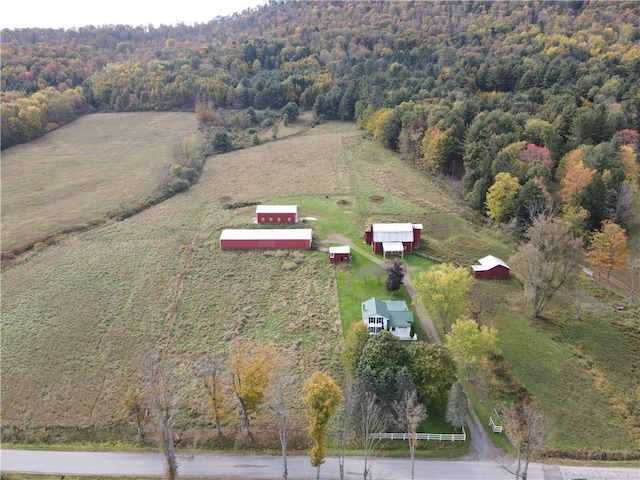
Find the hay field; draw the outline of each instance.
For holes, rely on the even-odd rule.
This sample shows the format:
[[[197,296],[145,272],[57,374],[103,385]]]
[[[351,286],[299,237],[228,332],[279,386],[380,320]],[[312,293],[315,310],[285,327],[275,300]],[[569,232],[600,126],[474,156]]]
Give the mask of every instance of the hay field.
[[[158,168],[171,159],[173,144],[194,136],[198,128],[194,113],[149,113],[102,113],[87,115],[34,141],[8,149],[2,153],[2,203],[1,214],[3,251],[37,237],[57,232],[67,227],[82,223],[134,202],[153,192],[156,182]]]
[[[141,357],[159,349],[178,359],[184,374],[184,393],[190,408],[203,409],[194,363],[210,350],[222,350],[238,335],[277,341],[296,355],[302,372],[319,368],[335,372],[339,370],[342,333],[334,273],[323,253],[314,251],[281,255],[270,252],[222,252],[217,241],[222,228],[250,223],[254,209],[224,210],[223,203],[241,201],[299,203],[302,216],[316,216],[318,221],[310,224],[319,236],[337,231],[359,237],[361,227],[380,214],[402,217],[401,211],[418,212],[411,195],[420,198],[423,205],[435,202],[443,193],[429,183],[419,184],[411,170],[392,155],[369,170],[368,160],[384,153],[352,124],[326,124],[294,136],[208,159],[200,182],[190,190],[126,220],[77,235],[38,252],[3,273],[2,294],[2,423],[27,428],[49,426],[103,429],[123,421],[117,405],[134,379]],[[384,200],[369,201],[368,194],[384,196]],[[109,152],[108,146],[94,146],[94,151]],[[338,207],[337,200],[345,200],[349,208]],[[401,179],[390,182],[391,174]],[[111,144],[111,134],[104,141]]]

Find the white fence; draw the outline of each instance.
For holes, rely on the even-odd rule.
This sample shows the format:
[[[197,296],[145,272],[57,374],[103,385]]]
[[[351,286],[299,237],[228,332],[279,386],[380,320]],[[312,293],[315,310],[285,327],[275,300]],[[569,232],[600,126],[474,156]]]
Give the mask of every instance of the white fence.
[[[489,426],[491,427],[493,432],[496,433],[502,433],[503,429],[503,426],[501,425],[496,425],[492,417],[490,416]]]
[[[459,434],[444,434],[422,433],[416,433],[417,440],[440,441],[466,441],[466,432],[463,426],[463,433]],[[380,439],[401,440],[408,441],[411,435],[407,433],[376,433],[369,436],[372,438]]]

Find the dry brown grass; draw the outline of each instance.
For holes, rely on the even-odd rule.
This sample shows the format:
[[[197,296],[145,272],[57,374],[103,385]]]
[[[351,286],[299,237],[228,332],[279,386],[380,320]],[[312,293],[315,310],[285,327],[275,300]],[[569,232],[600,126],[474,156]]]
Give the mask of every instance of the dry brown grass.
[[[248,224],[255,213],[255,206],[226,211],[225,202],[274,202],[299,204],[303,214],[319,217],[312,225],[318,237],[336,232],[358,235],[360,227],[381,216],[419,222],[426,211],[451,210],[452,205],[437,206],[443,195],[439,187],[418,178],[412,169],[365,137],[353,124],[329,124],[316,126],[305,133],[208,159],[199,182],[191,189],[126,220],[67,238],[58,244],[35,252],[3,273],[2,294],[2,423],[27,428],[50,426],[107,428],[124,420],[117,407],[129,385],[135,381],[142,357],[159,349],[177,361],[185,412],[197,412],[180,420],[186,425],[203,422],[204,400],[196,362],[210,350],[223,352],[231,340],[239,335],[274,341],[299,359],[297,367],[304,376],[317,369],[339,374],[342,333],[334,273],[324,253],[315,251],[300,252],[220,251],[217,238],[223,227]],[[94,152],[105,152],[105,163],[112,162],[113,132],[108,133],[111,123],[99,126],[106,145],[93,145]],[[51,213],[53,222],[69,222],[73,213],[86,217],[88,211],[79,209],[60,220]],[[103,170],[103,175],[125,174],[129,168]],[[88,209],[99,196],[85,193],[91,201],[79,202]],[[370,200],[372,194],[384,197],[378,203]],[[69,128],[87,128],[81,122]],[[90,121],[108,117],[92,116]]]
[[[103,215],[109,211],[134,202],[153,192],[156,185],[156,173],[158,168],[171,158],[172,144],[194,135],[197,127],[194,115],[189,113],[124,113],[120,114],[97,114],[84,116],[72,123],[27,144],[12,147],[2,153],[2,251],[30,240]]]

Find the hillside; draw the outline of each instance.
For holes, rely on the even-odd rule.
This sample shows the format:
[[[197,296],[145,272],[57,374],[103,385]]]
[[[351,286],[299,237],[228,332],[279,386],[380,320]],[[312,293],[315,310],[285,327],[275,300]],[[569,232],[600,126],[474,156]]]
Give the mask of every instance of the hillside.
[[[29,141],[90,111],[196,111],[200,127],[210,135],[225,134],[232,145],[238,132],[258,126],[254,110],[281,109],[290,104],[313,111],[317,121],[354,119],[388,149],[400,153],[425,171],[461,178],[464,199],[476,212],[511,225],[519,235],[529,225],[529,211],[542,209],[552,200],[587,238],[608,219],[631,231],[638,229],[638,153],[640,142],[640,29],[637,24],[640,8],[637,2],[565,1],[561,2],[271,2],[252,11],[191,26],[90,26],[67,30],[27,29],[2,31],[2,149]],[[506,174],[519,185],[505,210],[487,208],[487,196],[492,186],[499,190],[504,180]],[[218,111],[233,108],[237,115],[225,118]],[[582,182],[573,182],[581,170],[586,169]]]
[[[424,222],[427,242],[446,254],[456,247],[458,257],[470,258],[489,249],[507,253],[513,248],[496,232],[470,223],[459,216],[466,210],[450,193],[368,138],[353,124],[327,123],[297,135],[208,159],[201,180],[191,189],[126,220],[73,236],[37,252],[3,273],[2,398],[3,437],[9,441],[111,441],[126,439],[128,428],[118,405],[129,386],[137,381],[139,363],[150,352],[161,350],[178,360],[184,413],[177,427],[187,439],[196,428],[211,431],[203,409],[204,394],[198,383],[198,362],[211,350],[222,352],[238,336],[276,341],[299,359],[297,365],[302,375],[318,367],[338,374],[343,335],[334,272],[323,253],[314,250],[297,255],[220,251],[217,240],[222,228],[250,224],[254,208],[224,209],[229,202],[277,202],[298,204],[303,215],[319,219],[309,224],[318,240],[337,232],[356,240],[370,221],[400,219]],[[570,304],[557,303],[547,322],[533,323],[524,312],[517,283],[481,284],[474,287],[474,308],[480,320],[501,329],[501,347],[513,377],[532,393],[559,422],[551,448],[563,452],[606,450],[625,453],[633,440],[620,414],[611,413],[614,404],[621,408],[637,377],[633,358],[640,344],[633,333],[638,309],[614,312],[608,299],[587,286],[583,319],[575,320]],[[566,398],[573,398],[568,410]]]

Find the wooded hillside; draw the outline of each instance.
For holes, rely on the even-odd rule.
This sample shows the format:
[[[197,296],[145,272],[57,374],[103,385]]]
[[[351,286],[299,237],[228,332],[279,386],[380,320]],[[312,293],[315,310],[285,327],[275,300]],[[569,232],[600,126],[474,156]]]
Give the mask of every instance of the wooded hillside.
[[[354,119],[386,146],[431,171],[462,176],[464,193],[471,207],[500,221],[513,223],[522,232],[532,211],[546,203],[551,193],[559,193],[566,215],[587,231],[598,229],[605,218],[628,227],[637,189],[640,116],[640,6],[635,2],[574,1],[570,2],[272,2],[255,10],[191,26],[91,26],[75,29],[26,29],[2,31],[2,148],[31,140],[90,111],[199,110],[202,120],[219,108],[241,109],[234,124],[217,125],[218,130],[247,127],[246,108],[281,108],[291,101],[315,112],[317,119]],[[508,209],[492,209],[489,188],[501,189],[513,177]]]

